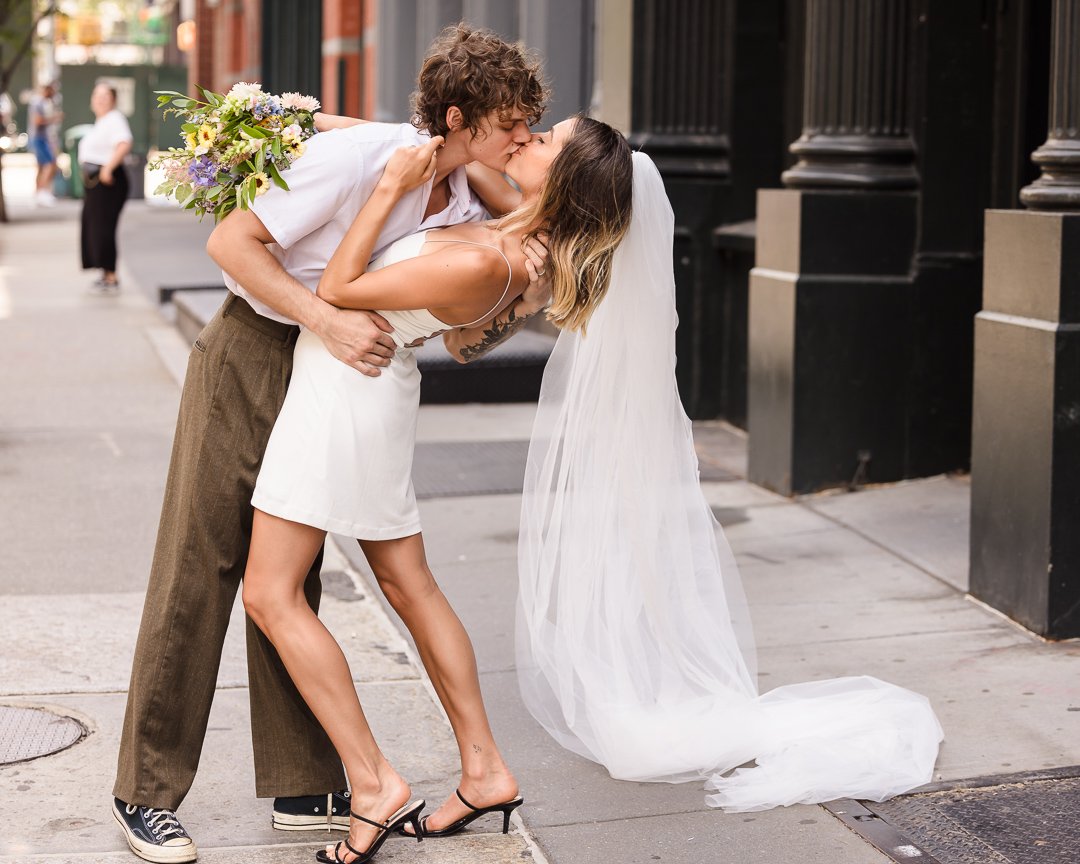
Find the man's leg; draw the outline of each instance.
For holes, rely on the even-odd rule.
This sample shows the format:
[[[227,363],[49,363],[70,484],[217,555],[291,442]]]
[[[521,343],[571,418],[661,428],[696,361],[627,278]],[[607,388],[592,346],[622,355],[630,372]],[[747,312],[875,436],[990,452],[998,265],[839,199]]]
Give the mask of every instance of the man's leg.
[[[241,575],[236,565],[245,509],[232,493],[228,506],[218,506],[212,499],[222,478],[209,470],[216,453],[258,445],[228,440],[229,423],[222,423],[221,410],[229,406],[215,405],[215,392],[230,370],[225,361],[235,324],[224,320],[219,312],[200,336],[190,356],[177,424],[154,556],[135,653],[113,795],[127,803],[176,810],[190,787],[199,759],[219,667],[221,648]],[[227,471],[229,485],[235,486],[244,458],[239,451],[232,456],[235,466],[212,466]]]
[[[118,763],[115,797],[132,804],[175,809],[189,790],[197,766],[213,696],[225,627],[246,561],[252,513],[249,501],[264,447],[284,396],[291,367],[292,331],[254,315],[244,303],[230,299],[197,341],[188,369],[154,561],[135,658]],[[303,723],[284,732],[298,754],[320,752],[324,733]],[[333,768],[320,764],[306,766],[314,782],[333,775]],[[340,772],[340,764],[330,748],[331,764]]]

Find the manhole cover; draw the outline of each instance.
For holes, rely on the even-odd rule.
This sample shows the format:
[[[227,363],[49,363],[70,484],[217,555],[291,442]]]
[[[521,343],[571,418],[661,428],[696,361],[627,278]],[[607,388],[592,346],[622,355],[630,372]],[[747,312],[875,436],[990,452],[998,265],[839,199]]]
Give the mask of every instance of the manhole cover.
[[[1080,860],[1080,766],[1052,771],[984,778],[959,784],[960,788],[949,788],[896,798],[883,803],[843,801],[826,804],[827,809],[895,861],[946,864],[1074,864]]]
[[[40,709],[8,706],[0,706],[0,764],[15,763],[54,753],[69,747],[87,734],[86,728],[79,722],[71,718]]]

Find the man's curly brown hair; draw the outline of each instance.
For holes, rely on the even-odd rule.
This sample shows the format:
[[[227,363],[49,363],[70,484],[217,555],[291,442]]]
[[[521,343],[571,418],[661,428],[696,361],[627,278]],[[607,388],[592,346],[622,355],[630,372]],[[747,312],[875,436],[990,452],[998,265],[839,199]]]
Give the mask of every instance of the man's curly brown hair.
[[[417,90],[412,94],[413,125],[434,135],[446,135],[449,131],[446,120],[447,109],[455,105],[462,113],[464,126],[476,135],[484,118],[495,111],[504,120],[516,110],[523,112],[530,126],[536,124],[544,113],[548,90],[542,76],[540,62],[529,55],[521,45],[508,43],[491,30],[473,28],[464,22],[445,28],[432,44],[419,73]]]

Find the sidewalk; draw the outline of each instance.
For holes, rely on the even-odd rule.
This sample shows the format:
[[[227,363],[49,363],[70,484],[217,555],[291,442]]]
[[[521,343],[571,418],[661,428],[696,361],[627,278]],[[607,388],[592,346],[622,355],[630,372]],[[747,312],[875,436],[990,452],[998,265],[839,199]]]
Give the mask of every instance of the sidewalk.
[[[0,768],[0,862],[69,861],[133,862],[107,809],[121,716],[170,447],[186,346],[151,297],[156,285],[214,277],[201,252],[200,226],[190,215],[134,203],[125,213],[121,235],[122,294],[114,299],[88,296],[76,260],[77,204],[36,212],[12,201],[14,223],[0,227],[0,544],[0,592],[4,609],[0,666],[0,705],[46,706],[83,721],[92,734],[61,753]],[[868,673],[927,694],[947,731],[935,779],[947,782],[1080,764],[1080,643],[1046,644],[965,597],[968,487],[965,478],[939,478],[846,494],[787,500],[745,482],[745,441],[720,423],[696,427],[707,496],[727,532],[746,585],[757,633],[761,689],[823,677]],[[425,406],[421,413],[417,473],[429,560],[475,642],[492,721],[527,801],[510,836],[475,832],[444,842],[389,841],[377,860],[403,862],[686,862],[879,864],[887,859],[820,806],[801,806],[734,816],[704,808],[700,785],[635,784],[611,780],[601,768],[559,748],[531,719],[520,703],[513,668],[513,610],[516,588],[517,476],[533,413],[527,405]],[[324,617],[345,648],[377,736],[417,792],[435,806],[453,789],[456,755],[452,737],[396,620],[386,614],[351,541],[328,547]],[[200,773],[180,813],[208,862],[305,862],[326,836],[275,832],[269,828],[269,803],[253,798],[242,628],[235,625],[228,640]]]

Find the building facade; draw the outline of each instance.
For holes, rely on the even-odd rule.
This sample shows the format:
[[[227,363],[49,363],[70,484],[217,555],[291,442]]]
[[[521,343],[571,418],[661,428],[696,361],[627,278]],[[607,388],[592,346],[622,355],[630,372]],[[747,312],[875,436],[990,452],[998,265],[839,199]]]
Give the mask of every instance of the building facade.
[[[686,410],[695,418],[724,418],[749,432],[749,479],[787,495],[968,470],[974,453],[972,591],[1040,633],[1080,635],[1080,543],[1061,533],[1080,513],[1080,444],[1080,345],[1080,251],[1077,246],[1080,97],[1080,0],[619,0],[325,0],[303,6],[283,0],[197,0],[198,51],[191,78],[221,88],[241,78],[260,78],[272,89],[318,93],[329,110],[383,120],[405,120],[415,74],[428,41],[447,23],[464,19],[521,40],[544,56],[555,93],[548,119],[557,121],[583,108],[623,129],[659,165],[676,213],[675,266],[680,317],[678,380]]]

